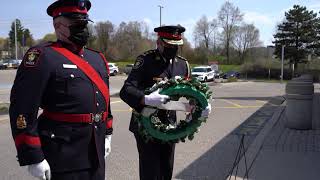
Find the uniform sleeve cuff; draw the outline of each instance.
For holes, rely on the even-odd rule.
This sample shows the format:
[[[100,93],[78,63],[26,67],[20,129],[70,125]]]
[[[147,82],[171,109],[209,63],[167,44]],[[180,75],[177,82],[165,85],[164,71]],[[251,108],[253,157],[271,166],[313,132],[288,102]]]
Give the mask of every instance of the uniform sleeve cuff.
[[[107,128],[106,131],[106,135],[112,135],[113,133],[113,128]]]
[[[41,148],[38,148],[30,149],[30,147],[27,148],[30,150],[28,150],[24,147],[21,146],[18,151],[18,159],[20,166],[24,166],[38,163],[42,162],[44,160],[44,156],[42,151]]]

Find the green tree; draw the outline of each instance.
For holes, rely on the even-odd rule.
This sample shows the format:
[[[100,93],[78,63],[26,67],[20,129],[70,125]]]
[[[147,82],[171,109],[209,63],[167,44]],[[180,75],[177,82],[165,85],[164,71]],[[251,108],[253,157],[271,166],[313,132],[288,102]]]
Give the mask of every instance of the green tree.
[[[285,59],[289,60],[290,64],[294,64],[294,69],[296,69],[299,63],[306,62],[306,58],[308,55],[313,53],[314,48],[316,44],[317,34],[317,30],[316,26],[319,22],[319,19],[317,18],[317,14],[312,11],[308,11],[306,7],[297,5],[294,5],[292,9],[285,13],[285,19],[282,23],[277,26],[277,31],[274,37],[275,41],[273,42],[275,45],[275,55],[280,58],[282,51],[282,46],[285,45]]]
[[[18,19],[14,20],[16,21],[17,35],[17,39],[18,43],[22,44],[22,41],[24,29],[22,25],[20,20]],[[15,22],[12,22],[11,29],[9,33],[9,37],[10,45],[11,48],[14,48],[15,44]]]
[[[114,30],[114,24],[113,24],[109,21],[105,21],[107,22],[98,22],[95,26],[96,39],[97,45],[98,50],[99,50],[104,54],[105,54],[107,58],[110,58],[108,52],[111,45],[111,39],[113,38]]]
[[[26,48],[31,47],[33,44],[34,46],[34,40],[31,33],[29,29],[23,27],[21,21],[18,19],[16,19],[13,23],[12,21],[11,29],[9,32],[9,43],[11,51],[11,54],[14,55],[15,53],[15,37],[16,39],[15,32],[15,27],[16,27],[17,37],[17,41],[18,53],[17,57],[21,59]],[[16,21],[16,25],[15,24]]]
[[[32,34],[31,34],[29,29],[23,29],[22,37],[21,41],[21,45],[25,47],[25,46],[30,47],[34,45],[34,40],[32,36]]]

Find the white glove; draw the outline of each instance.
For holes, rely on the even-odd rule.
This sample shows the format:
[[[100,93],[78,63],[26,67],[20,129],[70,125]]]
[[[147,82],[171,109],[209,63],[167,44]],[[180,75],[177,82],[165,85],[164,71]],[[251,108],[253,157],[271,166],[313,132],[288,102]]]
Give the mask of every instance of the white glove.
[[[201,116],[201,117],[208,118],[208,117],[211,112],[211,104],[209,103],[207,107],[202,111]]]
[[[111,139],[112,135],[106,135],[105,140],[105,154],[104,158],[106,159],[107,157],[111,152]]]
[[[41,180],[50,180],[51,178],[51,172],[50,167],[47,161],[45,159],[41,162],[36,164],[29,165],[28,168],[29,173],[33,176],[40,179]]]
[[[144,101],[145,105],[154,106],[156,106],[167,102],[170,98],[169,96],[165,95],[163,95],[159,94],[160,89],[157,90],[148,95],[145,95],[144,97]]]

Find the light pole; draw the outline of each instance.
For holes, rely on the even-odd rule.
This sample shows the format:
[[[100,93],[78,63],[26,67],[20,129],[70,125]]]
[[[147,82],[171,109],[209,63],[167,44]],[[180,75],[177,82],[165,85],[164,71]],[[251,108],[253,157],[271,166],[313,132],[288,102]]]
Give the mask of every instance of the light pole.
[[[15,25],[14,23],[15,27],[15,59],[17,59],[17,58],[18,54],[17,56],[18,52],[17,41],[17,19],[15,19]]]
[[[267,61],[268,69],[268,78],[270,81],[271,77],[271,67],[272,55],[274,52],[274,46],[270,45],[268,46],[267,47],[267,57],[268,57]]]
[[[162,18],[162,8],[165,8],[163,6],[159,5],[158,6],[160,9],[160,26],[162,26],[162,20],[161,22]]]
[[[283,71],[284,61],[284,55],[285,45],[282,45],[282,51],[281,64],[281,83],[283,83],[283,73],[284,69]]]

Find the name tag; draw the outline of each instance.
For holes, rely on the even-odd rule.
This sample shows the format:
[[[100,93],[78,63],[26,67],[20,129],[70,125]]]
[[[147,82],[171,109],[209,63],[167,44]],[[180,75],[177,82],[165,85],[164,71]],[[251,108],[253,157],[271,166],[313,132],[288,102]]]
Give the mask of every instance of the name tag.
[[[70,69],[77,69],[77,66],[72,64],[63,64],[63,68]]]

